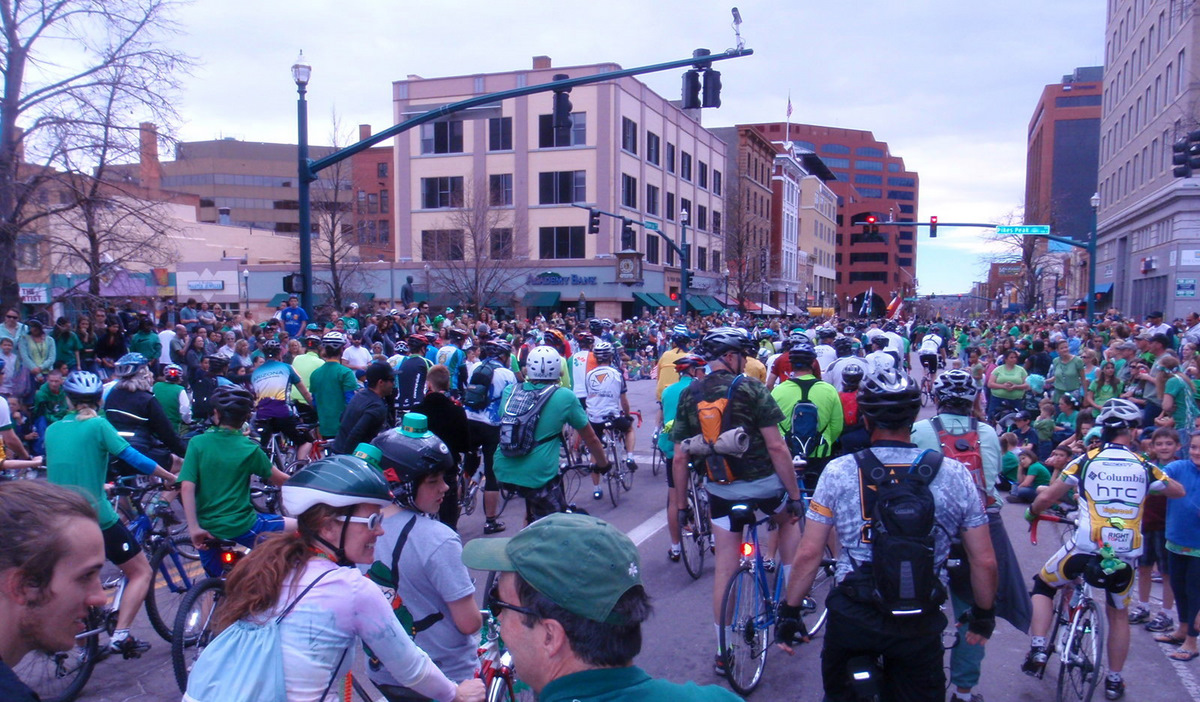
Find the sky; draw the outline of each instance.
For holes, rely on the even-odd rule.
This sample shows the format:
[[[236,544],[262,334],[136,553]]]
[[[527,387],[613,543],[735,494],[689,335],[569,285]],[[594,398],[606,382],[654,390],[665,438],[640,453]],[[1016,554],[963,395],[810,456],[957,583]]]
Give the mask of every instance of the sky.
[[[814,0],[740,0],[741,34],[754,56],[722,62],[722,108],[703,111],[703,125],[713,127],[784,119],[790,93],[794,122],[870,130],[920,176],[919,220],[987,222],[1000,220],[1023,203],[1027,125],[1043,88],[1079,67],[1103,62],[1104,3],[1094,0],[1008,0],[998,4],[935,0],[820,2]],[[311,141],[325,143],[334,111],[346,127],[370,123],[376,131],[392,123],[391,82],[413,74],[430,77],[527,69],[534,55],[549,55],[556,66],[612,62],[629,68],[683,58],[700,46],[717,53],[735,45],[729,1],[707,0],[436,0],[420,3],[397,0],[198,0],[176,13],[181,32],[174,42],[200,64],[184,82],[176,137],[186,141],[231,137],[251,141],[296,142],[295,87],[289,72],[301,49],[314,70],[308,88]],[[920,232],[917,253],[920,294],[964,292],[984,274],[989,245],[979,229],[940,228],[936,241]],[[656,92],[678,100],[681,71],[641,77]]]

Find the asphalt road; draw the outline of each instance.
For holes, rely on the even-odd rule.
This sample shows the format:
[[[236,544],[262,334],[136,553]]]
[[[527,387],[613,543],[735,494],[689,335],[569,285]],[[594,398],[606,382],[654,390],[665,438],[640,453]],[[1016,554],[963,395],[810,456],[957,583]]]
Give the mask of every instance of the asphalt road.
[[[702,684],[724,684],[711,670],[716,644],[711,612],[712,564],[706,561],[706,574],[694,582],[680,564],[667,561],[669,541],[665,529],[666,490],[664,477],[650,475],[650,439],[656,414],[653,381],[645,380],[630,383],[631,406],[642,411],[646,421],[639,430],[636,455],[642,469],[636,473],[633,488],[615,509],[607,499],[597,503],[581,491],[577,500],[593,514],[614,523],[638,544],[646,588],[654,599],[655,614],[645,628],[643,651],[636,662],[652,674],[675,681],[695,681]],[[107,659],[99,664],[80,699],[99,702],[125,702],[179,699],[170,663],[169,646],[154,634],[144,616],[137,618],[136,634],[154,645],[140,660]],[[1151,635],[1135,626],[1129,660],[1124,670],[1129,700],[1200,701],[1199,663],[1174,663],[1165,656],[1171,648],[1153,643]],[[1018,668],[1028,648],[1028,637],[1001,620],[988,646],[980,685],[975,689],[989,701],[1038,702],[1054,698],[1055,679],[1052,671],[1041,681],[1023,675]],[[765,700],[821,700],[820,660],[820,636],[790,657],[775,649],[769,652],[763,681],[752,697]],[[1041,546],[1031,546],[1021,512],[1014,504],[1004,510],[1006,525],[1025,574],[1031,576],[1054,551],[1053,539],[1044,533]],[[460,523],[463,540],[482,537],[482,509]],[[523,510],[520,501],[510,504],[502,518],[508,523],[508,536],[518,528]],[[1101,689],[1094,699],[1103,699]]]

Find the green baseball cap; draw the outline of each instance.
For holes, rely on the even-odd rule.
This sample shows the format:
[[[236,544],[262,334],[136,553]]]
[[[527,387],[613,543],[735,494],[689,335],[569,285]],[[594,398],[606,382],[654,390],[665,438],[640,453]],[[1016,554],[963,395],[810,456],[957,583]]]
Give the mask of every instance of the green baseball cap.
[[[641,584],[638,549],[627,536],[605,521],[588,515],[557,513],[540,519],[510,538],[473,539],[464,546],[462,558],[465,565],[476,570],[514,572],[540,593],[568,611],[594,621],[612,624],[624,624],[613,613],[614,606],[629,589]]]

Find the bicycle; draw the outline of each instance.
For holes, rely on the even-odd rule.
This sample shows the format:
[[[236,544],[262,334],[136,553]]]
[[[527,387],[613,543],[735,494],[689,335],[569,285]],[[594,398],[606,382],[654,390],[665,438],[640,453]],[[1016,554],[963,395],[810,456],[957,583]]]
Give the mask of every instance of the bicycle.
[[[459,470],[457,479],[456,492],[460,512],[464,517],[473,514],[477,507],[478,501],[477,497],[482,490],[482,484],[473,476],[467,474],[465,470]],[[481,456],[478,471],[484,467]],[[477,447],[476,454],[480,451]]]
[[[664,430],[660,425],[653,433],[651,438],[652,448],[652,458],[651,463],[652,475],[656,477],[661,470],[671,470],[670,463],[667,459],[665,454],[659,446],[659,440]]]
[[[1057,702],[1077,701],[1089,702],[1099,682],[1104,677],[1103,652],[1105,641],[1106,615],[1091,595],[1091,586],[1079,575],[1070,585],[1062,588],[1055,600],[1052,628],[1047,639],[1047,655],[1058,653],[1060,660],[1056,697]],[[1041,521],[1075,525],[1075,519],[1043,513],[1030,526],[1031,543],[1037,546],[1037,525]],[[1046,669],[1044,665],[1035,677],[1042,679]]]
[[[234,541],[214,540],[209,542],[209,547],[221,550],[220,560],[223,570],[222,576],[205,578],[197,582],[186,595],[177,612],[171,638],[171,658],[175,678],[181,692],[186,692],[188,675],[195,662],[215,636],[213,629],[215,614],[225,594],[225,578],[245,553]]]
[[[681,547],[682,559],[686,570],[693,579],[699,579],[702,573],[706,553],[715,551],[715,542],[713,536],[708,494],[704,484],[704,478],[699,472],[689,471],[690,481],[687,499],[688,518],[680,524],[681,534]]]
[[[932,403],[936,405],[936,398],[934,390],[935,381],[933,373],[929,373],[927,369],[921,380],[921,406],[926,407]]]
[[[730,523],[744,531],[741,565],[734,573],[727,585],[721,608],[719,646],[727,661],[726,675],[734,691],[744,696],[752,693],[761,680],[765,668],[766,654],[774,640],[772,629],[777,621],[779,604],[783,601],[785,584],[781,568],[774,569],[775,581],[773,587],[768,581],[768,573],[760,550],[758,527],[772,518],[768,515],[756,520],[752,507],[739,503],[731,508]],[[801,605],[801,616],[809,633],[815,637],[827,620],[825,600],[833,586],[836,563],[826,549],[809,593]]]
[[[633,473],[626,460],[625,435],[613,426],[614,418],[609,418],[603,424],[604,428],[602,442],[607,444],[606,448],[610,455],[610,468],[605,474],[605,479],[611,502],[615,508],[619,503],[621,489],[627,492],[631,490]]]
[[[516,678],[514,665],[511,654],[500,637],[498,615],[485,606],[481,611],[483,622],[479,649],[480,667],[476,675],[485,685],[487,702],[533,702],[536,698],[531,689]]]

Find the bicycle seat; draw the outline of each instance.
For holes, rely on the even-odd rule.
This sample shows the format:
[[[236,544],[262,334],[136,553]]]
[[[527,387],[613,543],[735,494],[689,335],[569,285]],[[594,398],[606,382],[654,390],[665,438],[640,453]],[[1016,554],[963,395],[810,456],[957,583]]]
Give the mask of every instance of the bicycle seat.
[[[731,531],[740,532],[744,527],[752,525],[756,522],[755,516],[753,508],[745,504],[736,504],[731,507],[729,516]]]
[[[224,550],[238,547],[238,543],[232,540],[214,539],[209,539],[207,544],[210,548]]]

